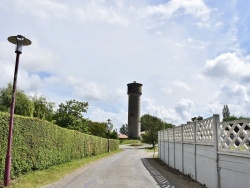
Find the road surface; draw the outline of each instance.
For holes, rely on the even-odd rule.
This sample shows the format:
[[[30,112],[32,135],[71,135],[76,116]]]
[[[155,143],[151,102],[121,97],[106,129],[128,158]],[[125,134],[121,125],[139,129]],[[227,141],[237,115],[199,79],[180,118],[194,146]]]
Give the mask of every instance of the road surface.
[[[126,188],[155,188],[159,187],[157,183],[146,168],[143,163],[142,159],[147,158],[152,158],[152,152],[148,152],[140,147],[123,146],[125,150],[119,153],[102,159],[98,161],[84,167],[78,170],[55,183],[45,186],[47,188],[119,188],[117,187]]]
[[[145,146],[136,147],[128,146],[120,146],[125,150],[117,154],[104,158],[77,170],[56,182],[49,185],[43,187],[46,188],[160,188],[203,188],[205,187],[177,171],[170,168],[166,165],[162,163],[159,159],[153,159],[153,152],[147,152],[144,148]]]

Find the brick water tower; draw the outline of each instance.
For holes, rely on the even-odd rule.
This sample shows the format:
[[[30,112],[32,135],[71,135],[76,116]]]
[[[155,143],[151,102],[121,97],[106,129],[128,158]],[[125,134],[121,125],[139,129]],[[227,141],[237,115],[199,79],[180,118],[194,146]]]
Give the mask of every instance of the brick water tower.
[[[138,83],[136,83],[135,81],[132,83],[127,84],[128,88],[127,92],[128,96],[128,135],[129,139],[139,139],[140,137],[141,128],[140,121],[140,97],[142,94],[142,84]]]

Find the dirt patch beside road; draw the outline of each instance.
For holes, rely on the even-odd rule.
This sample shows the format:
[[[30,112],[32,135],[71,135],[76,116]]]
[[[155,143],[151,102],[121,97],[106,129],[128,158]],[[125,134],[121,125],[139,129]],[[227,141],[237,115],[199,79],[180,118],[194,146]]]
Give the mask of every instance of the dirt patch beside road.
[[[184,188],[205,188],[205,186],[194,180],[188,176],[187,176],[163,163],[160,159],[156,158],[143,158],[142,161],[144,165],[150,173],[155,179],[160,187],[165,187]]]

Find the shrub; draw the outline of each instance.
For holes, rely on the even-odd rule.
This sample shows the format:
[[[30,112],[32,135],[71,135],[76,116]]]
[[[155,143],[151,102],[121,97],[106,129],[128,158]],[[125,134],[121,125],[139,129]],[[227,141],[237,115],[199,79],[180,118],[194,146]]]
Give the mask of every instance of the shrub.
[[[50,122],[35,118],[31,118],[20,116],[15,116],[13,130],[12,154],[11,177],[13,178],[17,176],[21,173],[39,169],[45,169],[51,166],[67,162],[72,160],[101,154],[107,152],[108,146],[108,141],[107,139],[85,134],[72,130],[62,128]],[[3,178],[5,163],[5,159],[7,147],[7,141],[9,122],[9,115],[0,112],[0,182]],[[110,150],[116,150],[119,146],[119,140],[110,140]]]

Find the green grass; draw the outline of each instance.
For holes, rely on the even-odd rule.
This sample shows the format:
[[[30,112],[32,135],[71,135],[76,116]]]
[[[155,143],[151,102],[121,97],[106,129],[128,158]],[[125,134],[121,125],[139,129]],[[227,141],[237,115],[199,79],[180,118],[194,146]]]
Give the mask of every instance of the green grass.
[[[142,146],[144,144],[140,143],[134,143],[130,144],[130,146]]]
[[[141,144],[141,141],[139,140],[121,140],[120,143],[120,145],[124,145],[131,144],[129,145],[134,144]]]
[[[158,146],[155,146],[155,148],[151,147],[145,148],[147,152],[152,152],[152,153],[153,153],[153,159],[154,158],[158,158]],[[153,151],[154,152],[155,150],[155,152],[154,154]]]
[[[149,147],[145,149],[147,150],[146,151],[150,152],[154,152],[154,148],[153,147]],[[158,152],[158,146],[155,146],[155,151]]]
[[[239,149],[240,151],[244,151],[248,150],[245,146],[241,146]],[[234,146],[230,146],[230,150],[236,150],[236,147]]]
[[[65,163],[57,166],[53,166],[45,170],[37,171],[35,171],[19,176],[16,180],[12,181],[10,188],[36,188],[44,186],[44,185],[52,183],[56,181],[70,173],[75,171],[75,170],[100,159],[117,153],[123,150],[119,149],[118,150],[107,153],[100,155],[88,158],[84,158],[79,160],[75,160],[71,162]]]

